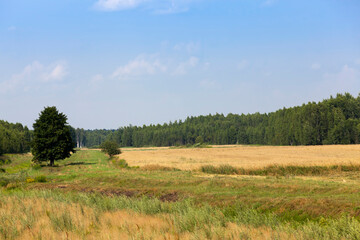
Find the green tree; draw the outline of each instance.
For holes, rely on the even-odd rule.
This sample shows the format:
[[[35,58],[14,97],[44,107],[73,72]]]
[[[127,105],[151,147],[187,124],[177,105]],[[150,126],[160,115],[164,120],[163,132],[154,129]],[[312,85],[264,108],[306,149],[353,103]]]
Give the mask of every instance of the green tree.
[[[54,165],[54,161],[64,159],[71,156],[71,152],[74,152],[73,146],[73,142],[71,137],[69,125],[67,125],[67,118],[65,114],[59,113],[55,106],[51,107],[47,107],[40,113],[38,118],[33,125],[34,130],[33,137],[32,146],[33,162],[49,162],[50,167]]]
[[[204,142],[204,140],[202,136],[198,136],[197,138],[196,136],[195,143],[199,144],[203,144]]]
[[[115,155],[117,155],[121,153],[121,149],[120,151],[119,147],[118,143],[117,143],[113,141],[106,141],[102,143],[100,147],[101,147],[102,151],[109,155],[110,157],[110,158]]]

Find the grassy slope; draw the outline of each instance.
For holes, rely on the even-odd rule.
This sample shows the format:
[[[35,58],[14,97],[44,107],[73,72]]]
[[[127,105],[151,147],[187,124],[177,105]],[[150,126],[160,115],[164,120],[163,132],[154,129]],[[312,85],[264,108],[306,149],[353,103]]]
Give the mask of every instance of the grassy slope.
[[[190,200],[196,209],[200,209],[208,204],[217,207],[229,221],[232,217],[239,218],[238,214],[249,208],[253,208],[260,214],[270,214],[275,217],[275,221],[306,224],[309,219],[318,222],[324,221],[324,217],[328,219],[339,219],[343,214],[358,217],[360,212],[359,203],[360,191],[358,187],[360,179],[356,173],[343,173],[336,176],[318,177],[284,177],[232,176],[210,175],[198,172],[182,171],[146,171],[139,169],[117,169],[113,163],[108,161],[106,156],[99,151],[89,150],[87,151],[80,151],[71,157],[59,163],[58,167],[52,168],[47,167],[37,170],[29,168],[30,155],[8,155],[13,163],[1,166],[8,172],[3,176],[21,179],[21,183],[16,184],[16,188],[24,189],[22,195],[41,189],[56,189],[55,192],[98,192],[104,195],[122,195],[136,197],[140,197],[144,195],[158,198],[167,201],[177,201],[181,202]],[[45,175],[49,180],[45,183],[25,183],[25,178],[34,178],[40,175]],[[5,189],[6,194],[13,194]],[[9,189],[15,187],[10,185]]]

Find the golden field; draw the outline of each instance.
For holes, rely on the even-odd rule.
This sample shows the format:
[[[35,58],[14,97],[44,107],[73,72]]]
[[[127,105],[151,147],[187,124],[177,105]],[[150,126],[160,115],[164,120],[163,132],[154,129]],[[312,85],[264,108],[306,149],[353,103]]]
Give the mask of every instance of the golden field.
[[[210,164],[216,166],[223,164],[228,164],[235,167],[239,167],[247,169],[262,168],[271,165],[319,166],[360,164],[360,145],[336,145],[314,146],[255,146],[233,145],[225,146],[213,146],[210,148],[174,148],[162,147],[140,148],[126,148],[122,149],[122,154],[118,156],[124,159],[132,166],[142,166],[156,164],[163,166],[178,168],[184,170],[192,170],[197,169],[201,166]]]

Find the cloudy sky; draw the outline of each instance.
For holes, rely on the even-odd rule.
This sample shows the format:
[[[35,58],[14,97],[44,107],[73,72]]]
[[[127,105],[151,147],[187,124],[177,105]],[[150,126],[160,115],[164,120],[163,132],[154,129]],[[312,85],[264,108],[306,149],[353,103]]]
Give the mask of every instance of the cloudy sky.
[[[160,123],[211,113],[238,113],[271,112],[280,108],[298,105],[310,101],[319,101],[337,93],[349,92],[356,97],[360,91],[360,0],[316,0],[312,1],[296,0],[84,0],[80,1],[66,0],[0,0],[0,119],[12,122],[19,122],[31,127],[41,110],[46,106],[55,106],[67,115],[71,126],[89,129],[102,128],[117,128],[121,126]]]

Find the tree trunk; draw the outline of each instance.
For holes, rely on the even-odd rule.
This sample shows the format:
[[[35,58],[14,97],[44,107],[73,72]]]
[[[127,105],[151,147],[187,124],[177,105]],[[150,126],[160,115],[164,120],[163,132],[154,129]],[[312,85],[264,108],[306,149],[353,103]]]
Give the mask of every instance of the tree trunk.
[[[50,159],[50,166],[54,166],[54,159]]]

